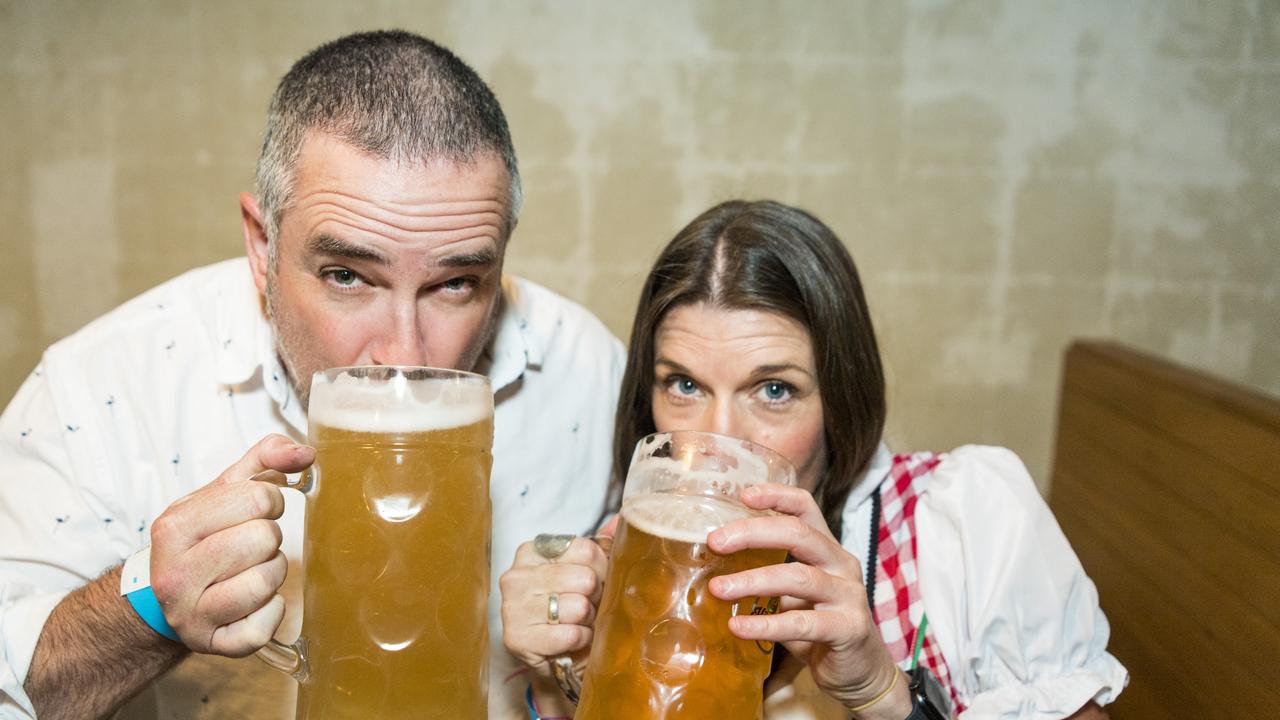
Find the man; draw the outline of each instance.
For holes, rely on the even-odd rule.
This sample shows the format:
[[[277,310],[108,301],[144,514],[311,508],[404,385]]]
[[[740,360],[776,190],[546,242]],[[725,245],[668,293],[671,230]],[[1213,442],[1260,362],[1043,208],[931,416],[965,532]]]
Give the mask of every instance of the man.
[[[100,717],[146,689],[124,712],[130,717],[290,717],[289,683],[248,656],[275,632],[287,607],[297,610],[296,574],[282,592],[288,561],[300,558],[299,495],[249,478],[265,470],[299,472],[315,457],[303,439],[310,376],[321,368],[358,364],[414,364],[470,369],[490,375],[495,392],[493,567],[496,575],[508,566],[518,544],[541,531],[586,532],[604,508],[614,405],[623,362],[621,346],[591,314],[535,285],[502,275],[502,260],[520,205],[519,175],[505,119],[489,88],[460,60],[436,44],[405,32],[351,35],[310,52],[287,73],[272,99],[254,195],[240,196],[247,257],[191,271],[125,304],[50,348],[0,419],[0,717]],[[176,641],[164,638],[121,597],[121,563],[150,544],[151,586]],[[494,659],[490,715],[503,718],[517,710],[524,684],[507,680],[495,590],[490,605]]]

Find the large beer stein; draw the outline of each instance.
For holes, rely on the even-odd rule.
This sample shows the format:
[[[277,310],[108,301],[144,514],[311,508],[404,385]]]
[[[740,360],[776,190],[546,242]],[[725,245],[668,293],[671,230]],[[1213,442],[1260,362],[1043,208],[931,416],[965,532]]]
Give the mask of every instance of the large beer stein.
[[[785,561],[785,550],[752,549],[721,556],[706,546],[708,533],[734,520],[772,513],[749,509],[739,502],[739,493],[747,486],[769,482],[795,485],[795,471],[788,461],[773,451],[742,440],[699,432],[676,432],[650,435],[639,442],[626,479],[620,522],[612,544],[608,570],[576,720],[595,720],[624,717],[633,720],[726,718],[730,720],[754,720],[761,712],[763,684],[770,667],[773,644],[739,639],[730,632],[727,621],[735,615],[773,613],[777,608],[777,598],[758,598],[729,602],[715,598],[706,587],[711,578]]]
[[[491,463],[493,400],[488,380],[480,375],[432,368],[373,366],[324,370],[313,377],[309,405],[309,441],[317,450],[316,462],[295,487],[306,493],[303,622],[299,640],[289,647],[273,640],[258,656],[299,680],[296,718],[485,718],[487,714],[487,600],[490,581],[489,552],[491,525],[489,482]]]

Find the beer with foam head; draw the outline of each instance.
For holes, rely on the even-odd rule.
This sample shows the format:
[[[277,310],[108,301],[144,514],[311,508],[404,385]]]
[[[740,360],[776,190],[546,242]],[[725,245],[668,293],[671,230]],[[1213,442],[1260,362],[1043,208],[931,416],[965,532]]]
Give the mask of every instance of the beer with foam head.
[[[750,720],[760,716],[764,680],[770,668],[772,644],[736,638],[729,630],[728,620],[735,615],[776,611],[776,598],[749,598],[727,603],[712,596],[706,586],[710,578],[783,562],[784,550],[753,549],[721,556],[706,546],[707,533],[734,520],[766,514],[746,508],[738,500],[738,492],[748,485],[765,482],[794,483],[794,469],[775,453],[739,440],[698,433],[671,433],[642,439],[629,472],[618,531],[614,539],[577,720],[625,717],[633,720],[725,718]]]
[[[486,379],[470,374],[414,368],[354,368],[318,373],[312,387],[309,409],[310,442],[318,449],[313,485],[307,496],[304,546],[305,590],[302,644],[307,676],[300,685],[297,718],[484,718],[487,714],[487,683],[490,511],[489,484],[492,438],[492,396]]]

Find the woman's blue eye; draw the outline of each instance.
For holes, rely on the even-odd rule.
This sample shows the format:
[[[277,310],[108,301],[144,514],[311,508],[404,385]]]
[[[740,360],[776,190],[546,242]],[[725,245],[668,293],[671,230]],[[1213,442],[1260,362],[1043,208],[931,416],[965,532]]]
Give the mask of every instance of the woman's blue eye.
[[[697,383],[688,377],[673,374],[668,376],[661,381],[667,392],[682,396],[692,396],[697,394],[699,390]]]
[[[790,387],[785,383],[778,381],[771,381],[765,383],[762,387],[762,391],[765,398],[770,401],[779,401],[787,399],[791,392]]]

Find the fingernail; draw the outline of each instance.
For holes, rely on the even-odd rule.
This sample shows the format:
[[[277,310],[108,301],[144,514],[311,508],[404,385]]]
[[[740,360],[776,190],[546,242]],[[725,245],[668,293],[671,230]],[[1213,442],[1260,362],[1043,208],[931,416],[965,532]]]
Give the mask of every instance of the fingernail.
[[[723,545],[728,539],[724,529],[718,529],[711,532],[708,536],[707,544],[718,546]]]

